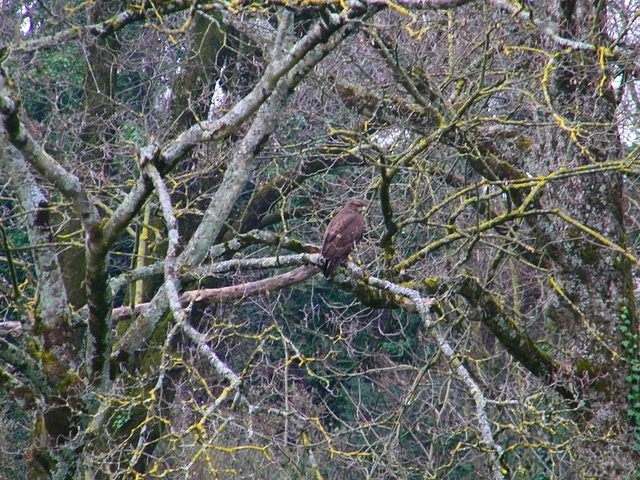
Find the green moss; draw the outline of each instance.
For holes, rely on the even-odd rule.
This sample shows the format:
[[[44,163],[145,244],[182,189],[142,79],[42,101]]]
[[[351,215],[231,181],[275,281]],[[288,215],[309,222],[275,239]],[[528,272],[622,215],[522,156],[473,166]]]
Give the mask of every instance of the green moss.
[[[440,287],[441,283],[441,279],[438,277],[429,277],[421,280],[420,284],[420,288],[424,290],[429,294],[435,294]]]
[[[67,369],[67,375],[63,379],[57,386],[58,390],[66,391],[75,386],[80,384],[81,380],[79,374],[80,372],[76,371],[72,369]]]
[[[579,229],[572,226],[571,225],[568,229],[567,227],[566,234],[567,238],[574,240],[579,239],[581,239],[582,235],[582,231]]]
[[[588,359],[578,359],[575,364],[577,375],[577,377],[584,379],[594,391],[605,395],[607,399],[611,399],[611,383],[608,379],[612,378],[611,377],[608,372],[601,370],[596,370]]]
[[[602,260],[600,248],[598,245],[590,243],[585,243],[585,245],[580,256],[583,262],[587,264],[594,265],[598,264]]]
[[[594,372],[593,371],[592,367],[589,361],[585,359],[579,359],[576,363],[576,370],[579,375],[581,375],[585,373],[585,372],[590,373]]]
[[[517,148],[521,149],[519,150],[524,150],[528,149],[536,143],[530,138],[528,137],[521,137],[517,139],[515,143]]]

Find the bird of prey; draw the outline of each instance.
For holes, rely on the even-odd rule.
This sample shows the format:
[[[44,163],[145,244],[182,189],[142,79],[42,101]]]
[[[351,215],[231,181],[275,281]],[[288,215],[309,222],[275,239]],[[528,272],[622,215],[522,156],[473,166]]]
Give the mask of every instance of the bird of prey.
[[[362,212],[368,204],[366,200],[352,199],[336,214],[329,224],[325,235],[322,250],[322,255],[325,259],[324,274],[325,278],[331,278],[337,268],[345,261],[356,245],[362,238],[364,231],[364,219]]]

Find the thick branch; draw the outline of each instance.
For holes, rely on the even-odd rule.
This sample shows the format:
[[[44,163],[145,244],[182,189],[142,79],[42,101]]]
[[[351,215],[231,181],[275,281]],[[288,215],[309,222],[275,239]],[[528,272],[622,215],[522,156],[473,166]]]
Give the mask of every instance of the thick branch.
[[[27,130],[19,116],[20,106],[20,100],[16,91],[11,87],[12,83],[6,76],[4,71],[0,69],[0,109],[1,121],[11,143],[33,167],[56,187],[65,197],[69,199],[86,229],[95,226],[99,220],[99,214],[92,201],[77,177],[63,168],[60,164],[44,151]]]
[[[305,265],[284,274],[260,280],[227,287],[196,290],[187,292],[180,296],[179,301],[181,308],[185,308],[193,304],[206,304],[219,303],[237,300],[261,294],[268,294],[303,282],[320,272],[321,268],[315,265]],[[140,304],[134,308],[127,306],[115,308],[112,315],[115,321],[122,321],[143,311],[149,304]]]
[[[255,156],[260,150],[276,126],[278,113],[299,82],[327,55],[345,38],[354,31],[355,26],[349,26],[336,33],[352,19],[362,14],[362,10],[354,9],[339,15],[328,15],[327,23],[319,22],[291,49],[286,49],[281,45],[274,45],[274,53],[278,59],[269,64],[255,89],[220,120],[211,124],[204,122],[193,127],[178,137],[169,147],[164,149],[154,160],[160,171],[181,157],[199,142],[212,140],[222,132],[230,133],[226,120],[235,125],[246,118],[259,108],[250,128],[237,147],[225,173],[222,183],[216,192],[196,231],[180,256],[179,263],[193,267],[199,265],[206,256],[210,245],[218,235],[250,174]],[[136,349],[144,339],[151,334],[167,307],[163,292],[153,302],[145,313],[145,319],[138,319],[118,342],[114,350],[115,355],[121,349],[129,352]]]
[[[27,215],[28,222],[27,227],[29,238],[31,245],[50,245],[51,237],[51,232],[49,204],[42,190],[38,185],[36,179],[20,151],[4,141],[6,137],[6,130],[0,129],[0,166],[9,179],[16,192],[23,210]],[[70,317],[70,311],[62,274],[55,249],[48,246],[34,250],[40,292],[38,307],[40,319],[50,328]]]
[[[469,304],[480,309],[482,315],[481,320],[511,355],[533,374],[548,384],[552,384],[559,366],[547,353],[540,349],[526,332],[522,331],[514,320],[504,310],[503,306],[494,298],[492,294],[483,288],[475,278],[467,276],[462,278],[462,281],[458,283],[454,291],[466,299]],[[555,385],[555,389],[565,398],[570,399],[574,398],[570,391],[559,385]]]
[[[86,264],[85,285],[89,310],[89,328],[101,351],[106,348],[106,338],[110,329],[109,315],[111,308],[107,279],[106,257],[110,244],[103,238],[103,231],[99,224],[100,215],[91,198],[77,177],[65,169],[41,148],[26,129],[19,117],[19,98],[2,70],[0,73],[0,111],[2,126],[9,140],[22,157],[63,194],[72,204],[77,216],[82,222],[86,239]],[[54,304],[57,298],[60,303],[65,304],[65,308],[54,305],[58,310],[65,311],[67,301],[64,292],[62,277],[56,258],[48,258],[46,270],[56,269],[55,276],[47,272],[47,281],[42,282],[44,286],[51,289],[55,293],[41,295],[45,302]],[[60,322],[62,316],[56,313],[51,318],[53,322]],[[50,283],[58,277],[55,284]]]

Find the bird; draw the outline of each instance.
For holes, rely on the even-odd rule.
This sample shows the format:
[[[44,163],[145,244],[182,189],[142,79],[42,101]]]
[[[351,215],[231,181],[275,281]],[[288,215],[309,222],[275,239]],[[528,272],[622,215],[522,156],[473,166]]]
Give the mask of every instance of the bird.
[[[356,199],[351,199],[332,219],[327,228],[324,238],[322,250],[322,256],[325,260],[324,269],[324,277],[328,279],[332,277],[336,270],[347,258],[354,249],[356,245],[363,237],[365,221],[362,212],[370,204],[366,200]]]

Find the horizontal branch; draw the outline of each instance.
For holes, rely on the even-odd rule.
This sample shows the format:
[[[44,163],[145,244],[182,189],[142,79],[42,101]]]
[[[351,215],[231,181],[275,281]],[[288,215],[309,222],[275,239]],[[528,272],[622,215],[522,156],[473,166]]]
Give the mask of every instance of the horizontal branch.
[[[569,48],[576,50],[596,50],[598,47],[592,43],[573,40],[559,35],[551,23],[535,17],[531,9],[524,6],[524,2],[504,0],[489,0],[489,3],[502,10],[509,13],[515,18],[522,20],[531,25],[535,26],[543,35],[562,47]]]
[[[263,230],[253,230],[247,233],[235,235],[233,239],[210,247],[209,252],[209,258],[213,260],[222,257],[227,257],[252,245],[266,245],[296,253],[316,253],[320,250],[317,245],[281,235],[274,232]],[[134,269],[110,280],[110,287],[114,297],[126,284],[163,274],[164,261],[160,260],[154,264]],[[219,262],[212,265],[204,265],[182,272],[179,277],[181,281],[186,282],[223,272],[225,267]],[[244,260],[243,268],[263,268],[263,259]],[[280,266],[289,266],[294,264],[286,264],[288,256],[279,256],[280,264],[267,267]],[[231,269],[239,268],[238,264],[229,264]]]
[[[181,306],[185,308],[193,304],[212,304],[237,300],[265,293],[269,293],[301,283],[321,272],[321,268],[315,265],[305,265],[296,269],[280,275],[260,280],[227,287],[194,290],[182,294],[179,299]],[[112,313],[114,321],[120,321],[128,319],[144,310],[149,304],[145,303],[133,307],[126,306],[115,308]]]
[[[170,2],[156,2],[155,6],[151,1],[146,5],[153,5],[153,7],[145,9],[137,4],[101,22],[83,26],[75,25],[54,34],[26,40],[11,48],[14,52],[31,52],[51,48],[58,48],[62,43],[85,35],[89,35],[98,38],[107,37],[131,24],[162,15],[167,15],[189,9],[192,5],[193,0],[174,0]]]
[[[189,303],[215,303],[240,299],[260,294],[275,291],[304,282],[321,271],[320,267],[313,265],[305,265],[289,272],[269,278],[228,287],[197,290],[188,292],[181,296],[181,301]]]
[[[337,6],[344,7],[346,2],[347,8],[356,8],[365,5],[380,8],[391,8],[400,10],[403,14],[405,9],[426,10],[446,10],[456,8],[475,1],[476,0],[377,0],[352,0],[345,2],[337,0],[313,1],[312,3],[307,0],[271,0],[268,4],[281,5],[293,9],[300,8],[309,9],[311,5],[315,8],[323,8],[331,6]]]
[[[322,260],[320,254],[301,254],[270,257],[228,260],[199,268],[196,276],[192,270],[184,273],[193,279],[245,269],[268,269],[304,265],[283,274],[259,280],[226,287],[194,290],[183,293],[179,298],[182,309],[194,304],[204,305],[238,300],[262,294],[268,294],[301,283],[319,273]],[[573,399],[571,393],[563,387],[554,384],[559,365],[552,357],[538,347],[526,332],[521,329],[496,298],[471,277],[463,277],[458,280],[437,281],[438,289],[427,288],[431,294],[440,289],[447,290],[445,283],[453,286],[453,290],[482,312],[480,319],[509,353],[515,359],[534,375],[555,388],[558,393],[566,398]],[[399,308],[415,313],[419,308],[411,297],[386,287],[382,289],[374,277],[366,276],[361,268],[348,261],[345,266],[349,274],[337,276],[333,281],[337,286],[349,290],[365,305],[372,308]],[[115,308],[112,314],[114,321],[121,321],[139,315],[149,304],[145,303],[134,307],[126,306]],[[275,241],[277,236],[264,232],[252,232],[241,237],[246,240],[257,237],[266,242]]]
[[[465,229],[458,229],[451,233],[432,242],[405,259],[395,265],[392,269],[398,273],[413,266],[417,261],[425,257],[432,252],[458,240],[463,239],[478,237],[484,232],[513,221],[530,217],[546,215],[554,212],[549,209],[539,209],[526,211],[518,209],[501,215]]]

